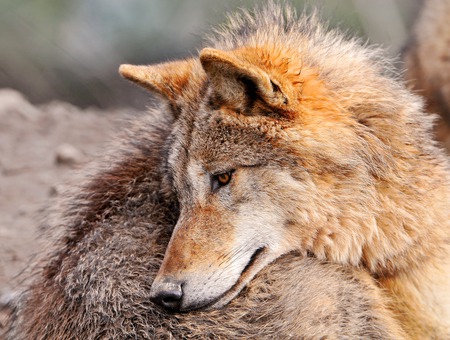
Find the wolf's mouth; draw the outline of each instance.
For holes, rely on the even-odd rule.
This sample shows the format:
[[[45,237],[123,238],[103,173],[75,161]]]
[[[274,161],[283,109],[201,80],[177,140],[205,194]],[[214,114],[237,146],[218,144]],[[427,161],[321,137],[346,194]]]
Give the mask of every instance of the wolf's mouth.
[[[179,312],[203,311],[222,308],[238,295],[243,288],[252,280],[254,276],[270,262],[267,259],[268,249],[264,246],[257,248],[242,271],[238,279],[231,288],[223,293],[213,300],[200,302],[187,308],[180,309]]]
[[[248,272],[255,263],[260,255],[265,251],[265,247],[261,247],[257,249],[256,250],[251,257],[247,265],[246,265],[241,273],[240,278]]]
[[[239,294],[239,293],[253,278],[267,263],[265,265],[264,262],[265,254],[267,254],[267,249],[264,245],[255,250],[249,261],[242,271],[238,279],[234,285],[227,291],[222,294],[214,300],[203,306],[198,307],[205,310],[216,309],[221,308],[229,302]]]

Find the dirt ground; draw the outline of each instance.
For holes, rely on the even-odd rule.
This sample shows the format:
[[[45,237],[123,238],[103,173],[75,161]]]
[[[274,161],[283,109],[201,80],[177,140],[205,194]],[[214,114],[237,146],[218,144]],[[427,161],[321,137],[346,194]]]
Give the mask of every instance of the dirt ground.
[[[93,109],[81,110],[67,103],[53,102],[45,105],[33,106],[18,92],[8,89],[0,89],[0,297],[14,290],[15,283],[13,278],[21,271],[32,254],[39,250],[39,243],[36,239],[36,231],[45,206],[49,199],[57,195],[59,186],[77,170],[102,151],[105,143],[124,123],[124,118],[135,113],[130,110],[119,110],[105,112]]]

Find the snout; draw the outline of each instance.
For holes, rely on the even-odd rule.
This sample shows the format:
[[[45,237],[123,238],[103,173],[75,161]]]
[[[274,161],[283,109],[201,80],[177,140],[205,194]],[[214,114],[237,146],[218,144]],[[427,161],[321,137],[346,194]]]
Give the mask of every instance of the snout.
[[[173,311],[180,311],[182,306],[183,294],[183,285],[180,281],[173,279],[167,279],[161,282],[154,282],[151,289],[150,294],[150,300],[155,303],[168,310]]]
[[[232,271],[217,267],[213,269],[209,267],[195,272],[185,273],[178,276],[164,273],[164,266],[160,269],[160,273],[156,277],[151,287],[150,296],[151,301],[169,311],[176,312],[185,312],[200,309],[214,309],[222,307],[234,298],[251,279],[266,265],[273,260],[269,255],[266,247],[260,247],[251,255],[242,257],[244,261],[235,265],[236,270]]]
[[[251,233],[243,233],[242,237],[237,237],[235,227],[228,222],[222,220],[222,215],[211,207],[198,207],[181,214],[168,245],[160,268],[153,282],[150,293],[150,300],[167,310],[178,312],[184,312],[201,309],[213,309],[220,308],[233,299],[242,289],[263,267],[280,255],[269,251],[267,246]]]

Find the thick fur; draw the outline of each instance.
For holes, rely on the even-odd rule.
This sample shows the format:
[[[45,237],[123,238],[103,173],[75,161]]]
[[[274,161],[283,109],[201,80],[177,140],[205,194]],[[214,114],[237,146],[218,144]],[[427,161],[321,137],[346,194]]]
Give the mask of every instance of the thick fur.
[[[387,306],[388,299],[365,271],[323,263],[313,258],[304,258],[296,254],[287,255],[263,270],[239,296],[223,309],[177,314],[166,312],[150,302],[150,287],[159,267],[176,219],[176,201],[166,197],[161,192],[161,149],[171,128],[170,123],[150,114],[135,123],[126,136],[112,148],[111,158],[83,184],[62,203],[64,208],[55,213],[45,234],[51,240],[48,253],[35,263],[33,281],[22,294],[10,317],[6,339],[265,339],[274,338],[315,339],[340,339],[369,338],[374,339],[403,338],[403,334]]]
[[[429,0],[424,2],[424,5],[416,24],[415,24],[413,36],[406,49],[404,57],[406,66],[406,76],[413,88],[415,90],[426,98],[427,110],[432,113],[438,113],[440,116],[435,129],[438,139],[443,142],[450,154],[450,31],[448,27],[448,23],[450,19],[450,2],[445,0]]]
[[[287,295],[294,305],[274,305],[276,299],[252,313],[267,326],[253,337],[271,337],[281,324],[297,337],[316,338],[315,326],[305,327],[304,314],[278,319],[274,310],[306,310],[297,305],[300,289],[292,296],[291,287],[282,283],[278,291],[271,291],[278,269],[283,283],[311,268],[305,287],[323,273],[333,289],[333,276],[340,271],[335,264],[349,267],[337,288],[345,290],[355,282],[371,302],[388,305],[380,314],[389,320],[384,327],[395,328],[389,312],[410,338],[449,338],[449,273],[448,269],[450,181],[447,159],[430,138],[431,118],[423,112],[421,99],[410,93],[391,71],[391,65],[377,50],[361,47],[357,41],[344,39],[339,33],[326,30],[313,15],[296,18],[292,11],[271,5],[266,9],[233,17],[227,26],[216,32],[198,58],[152,66],[121,66],[121,74],[159,94],[169,105],[160,107],[159,114],[167,115],[168,125],[140,123],[127,138],[118,159],[96,175],[68,203],[51,231],[61,235],[53,244],[54,251],[40,262],[41,268],[13,319],[13,336],[73,335],[76,326],[77,334],[125,332],[147,335],[156,330],[148,328],[149,316],[160,312],[147,305],[149,297],[157,300],[171,288],[184,289],[176,309],[185,310],[227,307],[245,310],[252,292]],[[297,260],[301,270],[285,265],[295,258],[280,256],[294,251],[315,256],[315,260]],[[200,317],[199,325],[217,317],[221,326],[227,326],[220,311],[192,313]],[[157,275],[153,278],[160,256],[174,223],[176,223]],[[217,174],[232,173],[232,180],[218,189]],[[364,315],[381,311],[362,301]],[[331,262],[324,273],[319,270],[317,260]],[[376,335],[349,325],[353,334]],[[190,314],[167,319],[189,322]],[[238,295],[248,283],[250,296]],[[363,275],[366,281],[352,281],[353,275]],[[266,265],[279,258],[282,267]],[[233,337],[239,325],[226,330]],[[276,319],[264,321],[268,310]],[[377,318],[368,317],[379,330]],[[306,307],[315,310],[313,298]],[[331,332],[336,319],[326,325]],[[360,304],[349,312],[360,313]],[[330,299],[330,307],[342,299]],[[343,338],[337,331],[329,335]],[[126,308],[129,299],[133,308]]]

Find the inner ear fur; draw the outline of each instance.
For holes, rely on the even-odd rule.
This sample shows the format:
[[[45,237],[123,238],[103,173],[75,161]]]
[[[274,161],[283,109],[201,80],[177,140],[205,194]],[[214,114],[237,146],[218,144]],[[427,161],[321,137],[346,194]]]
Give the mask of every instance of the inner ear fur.
[[[263,69],[252,63],[246,60],[236,51],[225,51],[209,48],[204,48],[200,53],[200,61],[212,85],[214,90],[224,101],[229,103],[238,108],[249,101],[257,98],[247,98],[250,96],[257,96],[270,106],[278,108],[285,107],[288,103],[288,98],[283,92],[280,85],[275,82]]]
[[[193,59],[182,60],[152,65],[132,65],[124,64],[120,66],[119,73],[125,78],[163,97],[176,104],[181,99],[189,95],[188,85],[192,87],[195,76],[195,66],[197,62]],[[200,74],[198,78],[203,78]]]

